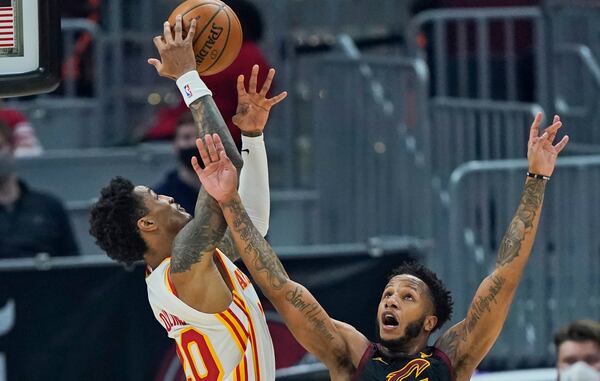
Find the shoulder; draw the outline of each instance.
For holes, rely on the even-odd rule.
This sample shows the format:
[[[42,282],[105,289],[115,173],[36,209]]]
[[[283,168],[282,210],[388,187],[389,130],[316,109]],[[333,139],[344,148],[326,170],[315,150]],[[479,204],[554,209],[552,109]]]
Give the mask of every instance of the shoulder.
[[[336,327],[346,343],[354,366],[358,368],[366,352],[372,350],[372,343],[361,333],[354,327],[349,324],[339,321],[333,320]]]

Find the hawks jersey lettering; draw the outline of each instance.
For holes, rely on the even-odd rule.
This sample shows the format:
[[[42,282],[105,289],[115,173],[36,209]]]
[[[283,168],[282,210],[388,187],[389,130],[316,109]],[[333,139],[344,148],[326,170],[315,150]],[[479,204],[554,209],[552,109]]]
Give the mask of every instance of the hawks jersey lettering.
[[[446,355],[435,347],[427,347],[424,351],[413,355],[386,357],[382,352],[378,344],[372,344],[365,353],[354,377],[352,381],[453,381],[452,370],[450,363]]]
[[[202,313],[190,307],[177,297],[169,276],[170,258],[162,262],[146,279],[150,304],[156,318],[167,332],[168,336],[176,341],[178,355],[181,361],[188,381],[270,381],[275,379],[275,368],[274,351],[262,308],[257,295],[249,279],[223,254],[217,250],[215,256],[229,276],[230,283],[234,285],[233,300],[226,310],[216,314]]]

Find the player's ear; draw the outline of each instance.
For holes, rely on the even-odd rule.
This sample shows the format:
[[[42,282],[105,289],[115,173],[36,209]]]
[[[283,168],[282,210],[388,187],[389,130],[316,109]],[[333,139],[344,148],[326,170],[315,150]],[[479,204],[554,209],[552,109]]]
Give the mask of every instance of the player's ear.
[[[438,320],[437,316],[433,315],[427,315],[423,324],[423,327],[425,331],[430,332],[436,327]]]
[[[154,231],[158,229],[158,226],[154,220],[154,219],[148,216],[143,216],[145,217],[140,218],[137,222],[138,229],[143,232],[150,232]]]

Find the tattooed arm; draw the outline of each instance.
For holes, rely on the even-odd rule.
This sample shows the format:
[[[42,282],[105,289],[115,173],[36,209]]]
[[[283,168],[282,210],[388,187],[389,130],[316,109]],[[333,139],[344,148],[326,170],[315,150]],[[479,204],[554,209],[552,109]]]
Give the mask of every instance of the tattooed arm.
[[[502,240],[497,257],[495,270],[481,283],[470,306],[465,319],[451,328],[440,337],[435,345],[447,354],[457,375],[457,380],[468,380],[475,369],[491,348],[499,335],[506,318],[517,288],[530,255],[539,222],[545,188],[547,180],[528,177],[516,212]],[[567,136],[555,146],[551,145],[561,125],[560,120],[556,116],[552,126],[548,127],[542,136],[538,137],[538,129],[542,114],[538,114],[532,126],[528,148],[529,172],[550,177],[555,166],[557,156],[567,143]]]
[[[219,206],[204,190],[200,190],[195,209],[195,218],[176,234],[171,253],[171,278],[179,297],[190,306],[204,312],[217,312],[225,308],[231,300],[231,294],[213,261],[213,254],[218,242],[222,240],[226,229],[226,224]],[[147,61],[155,67],[159,75],[175,80],[191,73],[197,68],[192,46],[196,28],[196,20],[192,20],[187,37],[183,39],[182,26],[182,16],[178,15],[173,30],[169,23],[165,22],[162,35],[153,38],[161,59],[151,59]],[[200,97],[189,105],[198,129],[199,135],[210,133],[218,134],[224,143],[224,148],[231,157],[237,168],[241,168],[242,161],[227,127],[205,85],[197,75],[186,85],[185,92],[186,96],[196,96]]]
[[[237,178],[235,170],[226,156],[217,135],[205,137],[207,150],[199,139],[199,152],[207,168],[203,169],[195,163],[194,167],[206,191],[219,201],[235,244],[251,274],[264,293],[274,305],[282,316],[287,326],[302,345],[328,366],[332,379],[348,379],[354,368],[348,342],[336,324],[306,288],[290,279],[274,251],[254,226],[242,204],[237,191]]]

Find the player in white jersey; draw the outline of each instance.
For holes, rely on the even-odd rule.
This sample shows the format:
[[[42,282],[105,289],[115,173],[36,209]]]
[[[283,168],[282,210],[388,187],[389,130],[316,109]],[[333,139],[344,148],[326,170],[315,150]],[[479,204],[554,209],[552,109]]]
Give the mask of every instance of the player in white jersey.
[[[217,250],[214,257],[225,271],[224,279],[233,291],[233,299],[226,310],[213,314],[202,313],[191,308],[179,299],[169,277],[170,259],[165,259],[146,279],[148,287],[148,297],[155,316],[168,333],[169,337],[177,342],[177,353],[184,367],[187,379],[198,380],[220,380],[222,375],[228,375],[222,380],[273,380],[275,366],[273,349],[266,321],[257,295],[249,279],[224,254]]]
[[[143,259],[150,270],[147,278],[148,296],[156,318],[175,341],[188,380],[275,380],[275,367],[273,348],[261,306],[250,281],[231,261],[239,257],[233,245],[221,210],[216,202],[202,188],[199,192],[194,219],[170,197],[156,194],[146,186],[135,186],[126,179],[116,178],[103,190],[100,198],[91,211],[91,234],[96,237],[97,243],[111,258],[128,264]],[[262,135],[271,107],[285,98],[286,92],[270,99],[266,97],[275,73],[272,68],[260,92],[256,91],[259,68],[255,65],[246,91],[243,75],[238,78],[238,113],[233,120],[242,131],[242,142],[245,153],[244,168],[240,175],[240,191],[248,208],[253,210],[253,222],[262,227],[262,234],[266,234],[268,226],[269,204],[268,175],[265,149]],[[208,90],[197,74],[192,46],[195,29],[194,21],[186,39],[182,38],[181,17],[178,17],[173,33],[171,26],[165,23],[163,36],[154,38],[162,60],[150,60],[161,76],[176,79],[202,137],[206,132],[220,135],[237,168],[241,168],[242,160]]]

